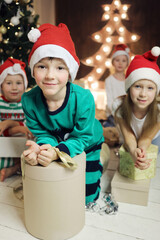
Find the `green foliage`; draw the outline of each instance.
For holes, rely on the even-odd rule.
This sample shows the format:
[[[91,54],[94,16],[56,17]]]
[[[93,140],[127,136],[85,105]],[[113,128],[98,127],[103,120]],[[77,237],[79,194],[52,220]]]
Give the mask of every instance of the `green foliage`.
[[[33,28],[37,28],[37,22],[39,17],[38,15],[34,15],[33,4],[33,0],[10,0],[11,3],[6,3],[9,1],[5,0],[0,0],[0,34],[2,34],[2,38],[0,42],[0,61],[1,63],[5,61],[8,57],[12,57],[21,60],[26,63],[26,70],[29,82],[29,86],[30,86],[35,84],[34,80],[31,76],[29,67],[28,66],[28,56],[33,45],[33,43],[29,42],[27,35],[29,31]]]

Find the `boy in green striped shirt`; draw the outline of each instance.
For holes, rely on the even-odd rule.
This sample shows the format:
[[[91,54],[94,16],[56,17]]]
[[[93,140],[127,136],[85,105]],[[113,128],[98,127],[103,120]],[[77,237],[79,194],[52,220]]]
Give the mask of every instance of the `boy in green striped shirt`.
[[[102,165],[100,162],[100,155],[101,145],[104,140],[102,127],[99,121],[95,117],[95,106],[94,99],[90,91],[72,83],[76,76],[79,66],[79,60],[76,54],[74,44],[72,40],[68,29],[66,25],[61,23],[57,27],[50,24],[43,24],[37,29],[30,30],[28,37],[34,44],[29,57],[29,63],[32,74],[36,80],[37,86],[28,92],[24,93],[22,97],[22,103],[27,125],[36,138],[36,142],[30,141],[26,142],[29,148],[23,152],[25,159],[29,164],[34,165],[39,164],[43,166],[48,166],[53,160],[57,160],[58,156],[55,149],[50,146],[55,147],[72,157],[85,151],[86,155],[86,204],[94,201],[98,198],[100,190],[100,180],[102,173]]]

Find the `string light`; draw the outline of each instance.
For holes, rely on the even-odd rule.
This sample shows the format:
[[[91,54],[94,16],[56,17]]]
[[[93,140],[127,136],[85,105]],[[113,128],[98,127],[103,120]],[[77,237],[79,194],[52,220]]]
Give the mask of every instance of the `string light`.
[[[120,27],[119,30],[121,33],[124,32],[124,28],[122,27]]]
[[[110,9],[110,7],[109,6],[105,6],[104,10],[107,11],[111,10]]]
[[[109,20],[110,16],[107,14],[104,15],[105,20]]]
[[[122,37],[120,37],[118,38],[119,42],[124,42],[124,38]]]
[[[96,71],[98,74],[102,72],[102,69],[101,68],[97,68]]]
[[[97,40],[101,39],[100,38],[100,35],[97,34],[93,37]]]
[[[101,55],[97,55],[96,58],[98,61],[102,59]]]
[[[107,37],[106,40],[106,42],[110,43],[111,42],[111,38],[109,37]]]
[[[109,47],[107,46],[105,46],[104,48],[103,46],[103,50],[105,53],[109,51]]]
[[[124,13],[121,15],[122,19],[128,18],[127,17],[126,13]]]
[[[126,4],[124,7],[123,5],[123,10],[126,11],[128,10],[128,6]]]
[[[111,27],[107,27],[106,30],[107,32],[111,32]]]
[[[112,19],[116,22],[120,21],[118,20],[120,19],[116,16]]]
[[[91,76],[89,76],[88,79],[89,82],[92,82],[93,81],[93,77]]]
[[[105,62],[105,66],[109,68],[111,65],[111,61],[108,60]]]
[[[120,3],[119,2],[118,0],[116,1],[114,1],[115,6],[117,6],[118,7]]]
[[[93,63],[92,62],[91,59],[86,59],[86,63],[89,64]]]
[[[137,36],[136,35],[132,35],[131,38],[134,42],[137,38]]]

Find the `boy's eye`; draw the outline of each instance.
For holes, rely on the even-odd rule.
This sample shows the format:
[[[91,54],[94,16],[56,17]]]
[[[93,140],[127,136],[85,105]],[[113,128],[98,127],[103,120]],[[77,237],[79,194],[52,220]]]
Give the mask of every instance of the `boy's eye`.
[[[66,68],[62,66],[58,66],[58,69],[61,70],[65,69]]]
[[[44,65],[38,65],[37,68],[42,69],[46,68],[45,67]]]
[[[155,88],[152,87],[148,87],[149,90],[153,90]]]

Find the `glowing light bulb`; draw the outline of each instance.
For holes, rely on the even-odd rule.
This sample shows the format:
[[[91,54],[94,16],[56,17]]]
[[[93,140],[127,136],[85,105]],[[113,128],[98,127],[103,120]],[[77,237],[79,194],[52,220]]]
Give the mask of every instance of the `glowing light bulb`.
[[[122,19],[125,19],[127,17],[126,13],[124,13],[121,15]]]
[[[119,30],[121,33],[124,32],[124,28],[122,27],[120,27]]]
[[[106,68],[107,67],[110,67],[111,65],[111,63],[108,59],[105,63]]]
[[[106,52],[110,51],[109,50],[109,48],[110,47],[107,46],[103,47],[103,51]]]
[[[97,34],[93,37],[97,40],[101,39],[100,38],[100,35]]]
[[[118,38],[119,42],[124,42],[124,38],[122,37],[120,37]]]
[[[86,59],[86,63],[89,64],[91,64],[92,60],[91,62],[91,59]]]
[[[101,68],[97,68],[96,71],[97,73],[101,73],[102,71],[102,69]]]
[[[128,6],[126,5],[124,5],[123,8],[124,11],[127,11],[128,10]]]
[[[110,7],[109,6],[105,6],[104,10],[107,11],[111,10],[110,9]]]
[[[111,42],[111,38],[109,37],[107,37],[106,40],[106,42],[109,42],[107,43]]]
[[[116,16],[112,19],[116,22],[120,21],[118,20],[120,19]]]
[[[110,17],[108,14],[105,14],[104,17],[107,21]]]
[[[117,0],[115,2],[114,0],[114,5],[119,6],[119,1]]]
[[[111,32],[111,27],[107,27],[106,30],[107,32]]]
[[[91,84],[91,88],[94,89],[98,88],[98,82],[95,82]]]
[[[97,55],[96,58],[97,60],[101,60],[101,55]]]
[[[93,77],[91,76],[89,76],[88,79],[89,82],[93,81]]]
[[[132,35],[131,38],[134,42],[137,38],[137,36],[136,35]]]

